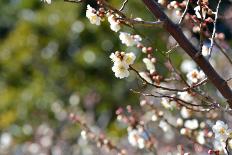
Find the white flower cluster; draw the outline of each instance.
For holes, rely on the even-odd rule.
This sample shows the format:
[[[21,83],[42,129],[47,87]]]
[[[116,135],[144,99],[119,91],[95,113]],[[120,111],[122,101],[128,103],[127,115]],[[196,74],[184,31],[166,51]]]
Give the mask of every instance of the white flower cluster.
[[[145,135],[143,130],[139,130],[134,129],[130,130],[128,132],[128,140],[131,145],[135,147],[139,147],[137,148],[141,149],[145,148],[146,144],[146,141],[147,137]]]
[[[215,149],[222,151],[226,152],[225,151],[226,141],[228,138],[231,138],[232,132],[231,128],[230,130],[227,124],[222,121],[218,120],[214,126],[213,125],[212,129],[215,135],[215,140],[214,145]]]
[[[40,0],[49,4],[51,4],[51,0]]]
[[[114,72],[116,77],[121,79],[129,76],[129,65],[131,65],[135,62],[134,61],[136,58],[135,54],[131,52],[130,53],[118,52],[119,51],[116,52],[111,54],[110,56],[111,60],[115,63],[114,64],[112,68],[113,73]]]
[[[141,41],[142,41],[142,38],[138,35],[132,35],[128,33],[124,32],[120,32],[119,39],[120,37],[121,42],[127,46],[133,46],[137,44]]]
[[[187,77],[188,81],[192,84],[196,83],[204,79],[205,77],[205,75],[203,71],[199,71],[196,69],[193,70],[187,73]]]
[[[94,24],[99,26],[101,23],[101,18],[96,14],[96,10],[89,5],[87,5],[86,16],[89,20],[91,24]]]

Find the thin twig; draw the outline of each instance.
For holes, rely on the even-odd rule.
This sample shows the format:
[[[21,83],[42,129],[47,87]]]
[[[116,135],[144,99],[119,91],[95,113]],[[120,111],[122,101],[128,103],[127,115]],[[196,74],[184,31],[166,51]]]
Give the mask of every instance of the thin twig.
[[[174,45],[173,47],[170,47],[172,48],[168,50],[165,54],[169,54],[172,53],[173,50],[179,47],[179,44]]]
[[[136,69],[131,66],[130,65],[130,69],[136,73],[143,82],[145,82],[145,84],[152,86],[156,88],[157,88],[170,91],[179,92],[185,92],[195,88],[205,83],[207,80],[202,80],[204,81],[199,83],[195,85],[194,85],[191,87],[184,88],[182,89],[170,88],[159,85],[157,85],[153,83],[148,82],[147,80],[142,77]]]
[[[64,2],[79,3],[84,1],[82,0],[64,0]]]
[[[226,80],[227,82],[231,80],[232,80],[232,77]]]
[[[184,19],[186,14],[187,14],[188,9],[190,0],[187,0],[187,3],[184,11],[182,15],[180,20],[179,20],[178,24],[181,24]]]
[[[227,153],[227,155],[230,155],[230,152],[228,146],[229,146],[229,142],[230,138],[229,137],[226,141],[226,144],[225,149]]]
[[[208,112],[214,108],[215,107],[213,107],[210,105],[209,104],[210,107],[206,109],[196,109],[193,107],[199,107],[203,108],[202,105],[198,105],[187,102],[179,98],[171,96],[166,95],[159,93],[160,95],[149,94],[140,92],[141,91],[136,91],[132,89],[129,89],[133,92],[137,94],[139,94],[143,96],[145,96],[157,98],[167,98],[172,100],[175,101],[182,106],[183,106],[190,110],[198,112]],[[189,107],[190,106],[192,107]]]
[[[161,27],[164,22],[162,21],[156,21],[152,22],[154,21],[149,21],[139,20],[128,18],[115,18],[118,20],[122,22],[127,22],[128,24],[132,24],[132,25],[136,24],[148,26],[161,25]]]
[[[128,1],[129,0],[124,0],[124,1],[120,9],[118,10],[121,11],[122,11],[126,5]]]
[[[211,56],[212,49],[214,44],[214,40],[216,32],[216,27],[218,16],[219,9],[221,1],[222,0],[219,0],[218,3],[215,14],[214,26],[212,35],[210,41],[211,39],[211,44],[209,50],[209,55]]]

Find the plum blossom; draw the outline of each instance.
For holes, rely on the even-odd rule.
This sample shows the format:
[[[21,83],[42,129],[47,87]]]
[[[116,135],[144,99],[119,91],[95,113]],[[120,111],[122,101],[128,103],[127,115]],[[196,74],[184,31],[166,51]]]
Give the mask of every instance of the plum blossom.
[[[206,57],[207,56],[211,53],[209,53],[209,48],[205,45],[203,45],[202,48],[202,55]]]
[[[155,72],[156,68],[155,70],[155,66],[151,60],[147,58],[143,58],[143,61],[146,66],[147,70],[151,71],[150,72],[150,73]]]
[[[136,59],[136,57],[133,52],[129,53],[119,52],[118,51],[116,52],[111,54],[110,56],[111,60],[115,63],[114,64],[112,68],[113,73],[114,72],[116,77],[121,79],[129,76],[129,65],[132,65],[133,64],[135,59]]]
[[[230,130],[232,129],[229,129],[227,124],[226,124],[222,121],[218,120],[214,126],[213,125],[212,129],[215,135],[215,139],[221,141],[226,141],[229,137],[232,131]]]
[[[226,144],[226,143],[221,141],[215,140],[213,144],[215,149],[221,152],[222,154],[222,152],[226,154],[226,148],[225,150]]]
[[[197,142],[201,144],[205,144],[206,140],[205,141],[204,131],[200,131],[197,136],[196,138]]]
[[[152,80],[151,79],[146,72],[139,72],[139,75],[145,80],[147,81],[145,82],[152,83]]]
[[[192,112],[185,107],[182,107],[180,113],[183,118],[185,118],[185,119],[190,117],[192,113],[190,113]]]
[[[113,65],[112,70],[115,74],[116,77],[121,79],[129,76],[129,70],[128,72],[129,66],[124,63],[117,63]]]
[[[118,32],[121,28],[120,23],[115,19],[115,15],[108,15],[108,22],[110,23],[110,27],[112,31]]]
[[[194,61],[187,59],[185,59],[181,64],[180,68],[182,72],[187,73],[191,71],[196,68],[196,65]]]
[[[40,0],[49,4],[51,4],[51,0]]]
[[[193,98],[191,94],[186,91],[182,92],[178,92],[179,98],[184,101],[187,102],[192,102],[193,100]]]
[[[84,130],[82,130],[81,132],[81,136],[85,141],[87,138],[87,132]]]
[[[137,44],[141,41],[142,41],[142,38],[138,35],[132,35],[128,33],[124,32],[120,32],[119,39],[120,37],[121,42],[127,46],[133,46]]]
[[[166,122],[162,120],[161,120],[159,124],[159,127],[165,132],[169,131],[170,129],[170,127],[167,122]]]
[[[196,69],[195,69],[191,71],[187,74],[187,79],[188,79],[190,83],[196,83],[204,79],[205,77],[205,75],[203,71],[199,71]]]
[[[96,14],[96,10],[89,5],[87,5],[86,16],[89,20],[91,24],[94,24],[99,26],[101,23],[101,18]]]

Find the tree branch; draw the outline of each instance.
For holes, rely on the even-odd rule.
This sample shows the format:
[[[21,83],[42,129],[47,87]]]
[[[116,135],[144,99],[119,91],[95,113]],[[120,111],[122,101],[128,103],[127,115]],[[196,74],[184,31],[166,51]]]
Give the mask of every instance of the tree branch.
[[[231,109],[232,107],[232,91],[225,80],[218,74],[207,60],[201,55],[201,51],[198,51],[189,41],[185,36],[179,26],[173,23],[166,15],[159,6],[159,5],[156,1],[152,0],[143,0],[144,3],[147,7],[153,14],[156,18],[162,21],[165,21],[163,25],[165,30],[170,33],[173,37],[188,55],[196,62],[208,77],[208,78],[214,85],[219,91],[222,95],[227,101],[230,106]]]

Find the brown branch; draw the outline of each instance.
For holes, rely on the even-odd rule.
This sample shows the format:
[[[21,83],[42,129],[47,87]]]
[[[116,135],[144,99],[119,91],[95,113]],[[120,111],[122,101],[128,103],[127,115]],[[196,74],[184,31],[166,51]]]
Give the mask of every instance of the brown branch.
[[[179,26],[173,23],[166,15],[159,6],[159,5],[156,1],[152,0],[143,0],[144,3],[157,19],[164,21],[164,29],[172,35],[173,37],[184,50],[200,67],[208,77],[208,78],[225,98],[232,109],[232,91],[225,80],[218,74],[207,60],[201,55],[201,51],[198,51],[190,42],[185,36]]]
[[[143,82],[147,85],[152,86],[156,88],[165,90],[169,91],[180,92],[184,92],[190,89],[190,87],[182,89],[179,89],[166,87],[152,83],[149,82],[145,79],[139,74],[139,71],[138,71],[134,68],[131,66],[130,65],[130,69],[136,73]]]

